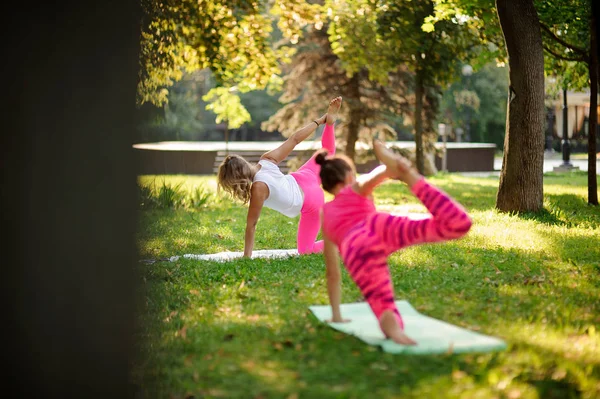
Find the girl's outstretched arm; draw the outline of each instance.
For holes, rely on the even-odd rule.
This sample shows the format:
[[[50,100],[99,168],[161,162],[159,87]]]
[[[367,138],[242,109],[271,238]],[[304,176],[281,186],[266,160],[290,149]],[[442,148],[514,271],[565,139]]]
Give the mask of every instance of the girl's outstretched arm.
[[[332,317],[330,322],[346,322],[350,321],[342,318],[340,309],[341,299],[341,273],[339,263],[339,256],[336,245],[326,237],[324,237],[324,255],[326,267],[327,286],[328,294],[332,311]]]
[[[253,251],[255,231],[264,202],[269,194],[268,188],[265,183],[259,182],[252,183],[251,194],[247,217],[245,234],[244,257],[251,257]]]
[[[370,196],[375,188],[385,180],[392,176],[389,174],[385,165],[380,165],[368,173],[360,176],[359,176],[353,186],[354,191],[361,195],[366,197]]]
[[[316,129],[319,126],[313,121],[298,130],[289,137],[285,142],[275,149],[269,151],[262,155],[260,159],[268,160],[276,164],[280,163],[282,161],[292,152],[296,145],[308,138]],[[324,123],[326,119],[326,115],[325,115],[315,120],[320,125]]]

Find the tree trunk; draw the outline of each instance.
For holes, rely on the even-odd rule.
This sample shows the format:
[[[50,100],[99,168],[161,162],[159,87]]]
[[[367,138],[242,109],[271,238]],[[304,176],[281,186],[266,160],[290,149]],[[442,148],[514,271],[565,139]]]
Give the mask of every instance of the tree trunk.
[[[596,166],[596,140],[597,136],[598,108],[597,100],[598,90],[598,60],[597,35],[596,26],[597,22],[595,12],[592,12],[590,24],[590,63],[589,67],[590,77],[590,102],[588,144],[588,203],[594,205],[598,205]]]
[[[0,194],[2,228],[7,233],[2,243],[3,268],[0,287],[3,297],[2,321],[5,359],[10,359],[10,370],[3,380],[3,391],[14,397],[106,399],[139,396],[131,380],[132,364],[140,364],[136,355],[139,313],[144,307],[145,290],[136,276],[140,268],[135,239],[139,199],[136,194],[138,158],[132,147],[134,143],[136,87],[140,69],[140,23],[142,19],[139,0],[111,1],[108,7],[92,7],[74,3],[58,11],[52,3],[36,4],[35,13],[25,2],[13,4],[6,18],[20,23],[0,26],[4,37],[11,35],[3,47],[4,73],[11,78],[5,81],[1,103],[4,134],[0,134],[0,172],[2,179]],[[38,56],[33,64],[23,49]]]
[[[416,152],[415,154],[416,166],[419,172],[423,175],[425,175],[423,142],[423,127],[422,118],[423,102],[424,86],[422,72],[423,71],[417,70],[415,80],[415,103],[414,124],[414,128]]]
[[[229,155],[229,134],[228,121],[226,121],[225,132],[224,131],[225,141],[225,149],[226,155]]]
[[[361,121],[359,116],[363,113],[360,107],[360,102],[359,81],[358,74],[355,74],[348,83],[348,88],[351,94],[349,98],[353,99],[347,103],[350,109],[350,121],[348,125],[345,154],[353,161],[355,157],[355,146],[358,139]]]
[[[538,211],[543,208],[544,95],[544,65],[542,41],[538,17],[532,0],[496,0],[497,10],[507,49],[509,62],[509,93],[503,163],[495,208],[507,212],[517,212]]]

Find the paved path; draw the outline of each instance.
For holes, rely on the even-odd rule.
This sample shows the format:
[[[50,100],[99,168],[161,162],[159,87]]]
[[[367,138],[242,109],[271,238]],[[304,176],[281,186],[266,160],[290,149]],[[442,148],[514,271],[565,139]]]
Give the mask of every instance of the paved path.
[[[552,172],[555,166],[560,166],[563,162],[562,158],[545,158],[544,163],[544,172]],[[582,171],[588,171],[588,159],[584,160],[578,159],[575,160],[571,159],[571,164],[576,167],[578,167]],[[494,168],[496,171],[500,171],[502,166],[502,158],[496,158],[494,162]],[[597,174],[600,174],[600,160],[597,160],[596,164],[596,168]]]
[[[499,176],[503,161],[502,158],[495,158],[494,163],[494,172],[457,172],[466,176],[480,177],[495,176]],[[560,166],[563,162],[562,158],[560,154],[553,154],[553,155],[545,157],[544,164],[544,173],[552,172],[556,166]],[[580,171],[588,171],[588,163],[587,159],[571,159],[571,164],[576,167],[579,167]],[[596,174],[600,176],[600,155],[596,162]]]

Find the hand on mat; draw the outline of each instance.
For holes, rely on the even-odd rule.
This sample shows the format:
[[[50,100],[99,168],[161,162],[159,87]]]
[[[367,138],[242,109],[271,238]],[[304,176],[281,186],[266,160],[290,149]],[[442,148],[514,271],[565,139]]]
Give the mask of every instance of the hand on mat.
[[[341,318],[333,318],[326,320],[329,323],[347,323],[351,322],[351,319],[346,319],[339,317]]]

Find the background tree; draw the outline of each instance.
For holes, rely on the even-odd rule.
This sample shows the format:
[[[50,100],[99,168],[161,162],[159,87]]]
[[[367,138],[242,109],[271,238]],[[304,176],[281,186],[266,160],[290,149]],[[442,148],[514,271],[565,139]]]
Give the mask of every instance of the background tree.
[[[292,133],[308,119],[316,117],[323,113],[328,102],[333,97],[339,95],[343,96],[343,104],[339,116],[339,123],[335,133],[342,138],[340,145],[352,160],[356,155],[356,143],[362,140],[370,142],[375,132],[396,136],[394,116],[406,114],[408,101],[405,97],[407,83],[409,76],[406,72],[399,70],[390,76],[389,84],[385,86],[369,78],[368,73],[364,68],[355,72],[347,72],[337,56],[333,53],[325,26],[317,24],[317,28],[309,29],[299,44],[298,51],[285,71],[283,90],[280,100],[285,105],[267,121],[262,125],[265,130],[278,130],[286,136]]]
[[[547,74],[557,77],[557,87],[580,91],[590,88],[590,102],[588,122],[588,203],[598,205],[596,166],[596,152],[598,104],[597,100],[598,90],[598,53],[596,33],[596,20],[592,10],[592,0],[578,0],[554,3],[538,0],[536,6],[540,15],[540,25],[542,29],[543,45],[546,53],[545,66]]]
[[[431,0],[374,2],[366,0],[330,0],[325,3],[335,12],[330,13],[331,23],[329,31],[334,53],[340,57],[346,70],[350,73],[366,68],[369,72],[369,76],[385,85],[389,71],[395,71],[401,66],[407,68],[412,74],[411,86],[413,111],[411,120],[414,128],[416,151],[416,166],[423,174],[425,151],[430,152],[437,137],[429,118],[424,118],[424,98],[434,99],[430,92],[440,93],[440,84],[450,81],[458,75],[458,68],[474,48],[476,34],[467,26],[462,26],[461,21],[448,19],[440,20],[434,28],[431,23],[423,28],[427,18],[433,14],[435,3]]]
[[[454,82],[444,90],[440,105],[438,120],[452,126],[464,126],[467,122],[465,115],[470,111],[475,117],[470,119],[472,137],[479,142],[495,143],[499,149],[503,147],[506,119],[506,88],[508,84],[507,68],[497,66],[495,62],[491,62],[482,67],[471,76],[467,78],[463,76],[458,80]],[[467,79],[471,81],[468,88],[466,83]]]

